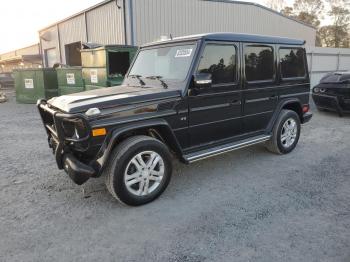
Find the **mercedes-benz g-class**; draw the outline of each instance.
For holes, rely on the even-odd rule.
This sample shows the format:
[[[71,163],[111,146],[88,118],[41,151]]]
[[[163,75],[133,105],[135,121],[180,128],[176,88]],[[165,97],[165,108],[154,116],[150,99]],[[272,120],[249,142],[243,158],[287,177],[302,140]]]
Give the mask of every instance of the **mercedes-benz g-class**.
[[[151,201],[158,197],[168,185],[172,171],[172,155],[186,164],[223,153],[259,143],[265,143],[267,148],[274,153],[283,154],[291,152],[298,143],[302,123],[309,121],[312,115],[309,111],[309,100],[310,86],[305,51],[303,47],[304,41],[284,38],[230,33],[211,33],[171,39],[141,46],[121,86],[89,91],[38,101],[38,108],[48,136],[48,142],[54,153],[58,167],[65,170],[76,184],[82,184],[90,178],[105,175],[107,187],[111,194],[123,203],[130,205],[140,205]]]

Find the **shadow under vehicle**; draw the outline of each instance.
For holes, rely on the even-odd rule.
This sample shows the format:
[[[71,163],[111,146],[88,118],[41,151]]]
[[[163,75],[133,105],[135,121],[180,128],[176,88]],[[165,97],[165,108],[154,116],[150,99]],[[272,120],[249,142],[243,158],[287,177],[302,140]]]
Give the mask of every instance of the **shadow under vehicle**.
[[[264,142],[269,150],[280,155],[291,152],[298,143],[302,124],[310,120],[312,115],[309,111],[310,85],[304,46],[304,41],[285,38],[229,33],[211,33],[177,38],[165,41],[147,44],[140,48],[121,86],[100,89],[54,98],[47,101],[39,100],[37,105],[48,136],[49,145],[53,150],[58,167],[65,170],[76,184],[82,184],[90,178],[105,175],[107,188],[115,198],[128,205],[142,205],[155,199],[167,188],[172,172],[172,154],[184,163],[190,163],[223,153]]]

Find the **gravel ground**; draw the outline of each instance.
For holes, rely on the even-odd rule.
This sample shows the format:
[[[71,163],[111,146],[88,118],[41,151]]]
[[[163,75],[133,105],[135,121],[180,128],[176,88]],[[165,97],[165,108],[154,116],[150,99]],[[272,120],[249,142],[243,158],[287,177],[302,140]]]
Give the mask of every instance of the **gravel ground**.
[[[350,117],[340,118],[335,114],[314,112],[314,117],[311,122],[303,127],[299,145],[291,154],[279,156],[269,153],[261,145],[219,156],[187,166],[176,162],[173,177],[168,188],[159,199],[150,204],[136,208],[121,205],[111,197],[105,188],[103,178],[91,179],[82,188],[72,183],[64,172],[58,170],[47,144],[45,133],[34,105],[16,105],[10,94],[10,101],[0,106],[0,261],[178,261],[182,262],[211,261],[350,261]]]

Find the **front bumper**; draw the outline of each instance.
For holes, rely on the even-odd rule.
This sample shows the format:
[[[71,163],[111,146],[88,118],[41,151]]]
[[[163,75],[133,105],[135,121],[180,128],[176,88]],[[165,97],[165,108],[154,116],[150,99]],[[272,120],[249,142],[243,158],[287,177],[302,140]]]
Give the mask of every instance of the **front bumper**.
[[[83,163],[76,159],[72,154],[68,153],[63,156],[63,163],[64,169],[69,176],[76,184],[81,185],[87,181],[90,177],[94,176],[95,172],[95,170],[91,167],[90,166]]]
[[[313,93],[312,96],[314,102],[317,107],[317,108],[324,109],[337,112],[339,115],[343,115],[345,113],[350,113],[350,98],[346,98],[342,96],[334,96],[323,94],[317,94]]]
[[[87,181],[90,177],[95,176],[96,170],[92,167],[78,160],[74,155],[71,149],[71,144],[76,144],[85,143],[90,137],[91,129],[87,120],[82,114],[70,114],[62,113],[54,109],[49,107],[45,100],[40,100],[36,103],[43,123],[48,136],[48,141],[49,145],[53,150],[58,168],[63,169],[76,184],[80,185]],[[85,137],[79,138],[67,138],[63,129],[62,122],[70,119],[78,119],[84,122],[84,125],[87,129]]]

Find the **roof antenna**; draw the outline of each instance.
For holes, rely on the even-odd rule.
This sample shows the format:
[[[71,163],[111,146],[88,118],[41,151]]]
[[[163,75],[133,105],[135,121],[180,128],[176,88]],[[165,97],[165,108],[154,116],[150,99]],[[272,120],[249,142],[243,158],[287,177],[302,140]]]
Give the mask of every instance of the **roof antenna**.
[[[173,37],[171,33],[170,34],[170,39],[173,40]]]

